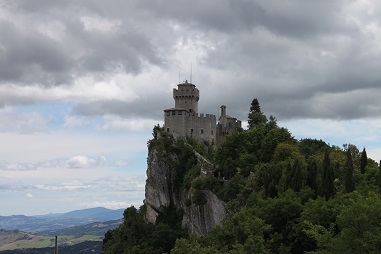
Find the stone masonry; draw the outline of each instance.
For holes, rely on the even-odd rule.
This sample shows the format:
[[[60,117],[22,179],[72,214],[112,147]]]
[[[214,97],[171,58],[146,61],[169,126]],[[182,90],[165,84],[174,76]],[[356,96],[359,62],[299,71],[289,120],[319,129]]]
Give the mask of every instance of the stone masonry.
[[[173,88],[173,97],[175,101],[175,108],[164,109],[164,130],[169,133],[171,133],[176,136],[189,136],[201,141],[208,141],[214,144],[218,144],[222,139],[226,135],[230,132],[241,127],[241,122],[235,118],[231,117],[226,114],[226,106],[222,105],[221,108],[221,115],[217,124],[215,115],[209,114],[198,113],[199,91],[194,84],[186,82],[177,85],[178,88]]]

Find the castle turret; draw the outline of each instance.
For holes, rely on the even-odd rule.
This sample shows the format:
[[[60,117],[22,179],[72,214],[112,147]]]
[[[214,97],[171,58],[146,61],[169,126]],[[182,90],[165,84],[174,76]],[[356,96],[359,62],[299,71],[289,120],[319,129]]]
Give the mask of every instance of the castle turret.
[[[175,101],[175,108],[181,108],[186,110],[191,113],[195,114],[199,113],[198,112],[199,90],[197,89],[195,85],[186,81],[184,83],[176,85],[179,87],[173,89],[173,97]]]
[[[219,121],[222,126],[225,127],[226,127],[227,123],[226,107],[225,105],[221,105],[220,110],[221,108],[221,113]]]
[[[241,128],[241,121],[233,117],[230,117],[227,113],[226,107],[227,106],[223,105],[219,108],[221,109],[221,113],[217,127],[217,137],[216,139],[218,144],[222,141],[223,137],[227,135],[233,131]]]

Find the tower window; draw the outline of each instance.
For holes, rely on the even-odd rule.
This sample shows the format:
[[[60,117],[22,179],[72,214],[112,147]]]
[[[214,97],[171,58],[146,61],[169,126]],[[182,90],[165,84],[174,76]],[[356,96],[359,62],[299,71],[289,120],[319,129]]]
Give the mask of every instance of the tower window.
[[[201,134],[205,133],[204,132],[203,128],[202,130],[201,128]]]
[[[170,130],[168,127],[167,130],[168,134]]]
[[[211,135],[213,135],[213,130],[211,130]]]
[[[191,135],[193,133],[193,129],[191,129]]]
[[[175,111],[172,111],[172,115],[175,115]]]

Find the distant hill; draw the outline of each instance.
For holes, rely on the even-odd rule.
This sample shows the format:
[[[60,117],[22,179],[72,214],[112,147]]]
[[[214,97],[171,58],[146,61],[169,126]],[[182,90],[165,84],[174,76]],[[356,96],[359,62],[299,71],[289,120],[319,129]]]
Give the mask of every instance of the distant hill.
[[[118,220],[109,221],[101,222],[96,222],[84,225],[77,226],[61,229],[60,229],[45,231],[38,232],[38,235],[49,236],[67,236],[69,235],[79,237],[85,235],[91,235],[103,237],[104,235],[108,230],[117,228],[122,222],[122,219]]]
[[[49,231],[84,225],[96,222],[100,222],[116,220],[123,218],[124,209],[113,210],[101,207],[93,208],[73,211],[67,213],[57,214],[52,214],[33,216],[18,215],[6,216],[0,216],[0,229],[11,230],[20,230],[20,231],[36,233],[36,232]]]
[[[98,208],[92,208],[80,210],[77,210],[62,214],[60,217],[77,218],[93,218],[102,221],[117,220],[123,218],[123,213],[125,209],[111,210],[106,208],[100,207],[96,207]]]
[[[65,253],[101,253],[102,240],[107,231],[117,228],[122,222],[121,218],[120,220],[101,222],[96,222],[84,225],[61,229],[33,233],[28,233],[17,230],[8,230],[0,229],[0,254],[5,254],[3,253],[11,254],[26,253],[31,254],[36,253],[40,254],[47,253],[51,253],[54,246],[54,236],[58,236],[59,252],[60,254]]]

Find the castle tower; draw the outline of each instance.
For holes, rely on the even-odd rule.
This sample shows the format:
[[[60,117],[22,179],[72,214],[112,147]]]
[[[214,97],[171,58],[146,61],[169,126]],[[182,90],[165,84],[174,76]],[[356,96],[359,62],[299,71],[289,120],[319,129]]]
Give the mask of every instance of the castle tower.
[[[224,105],[221,106],[221,115],[218,124],[216,124],[216,115],[199,113],[198,112],[199,91],[194,84],[186,82],[177,85],[177,89],[173,88],[173,97],[175,101],[175,107],[166,109],[164,109],[164,125],[163,127],[166,132],[177,136],[194,138],[200,141],[207,141],[218,145],[226,135],[233,131],[241,128],[241,121],[227,115],[227,107]]]
[[[186,82],[176,85],[179,87],[173,89],[173,97],[175,101],[175,108],[180,108],[184,109],[193,114],[197,114],[198,112],[199,91],[194,84],[190,83],[187,82],[189,81],[184,81]]]
[[[227,106],[223,105],[219,108],[221,109],[221,113],[219,121],[222,126],[225,127],[226,127],[227,123],[226,107]]]

